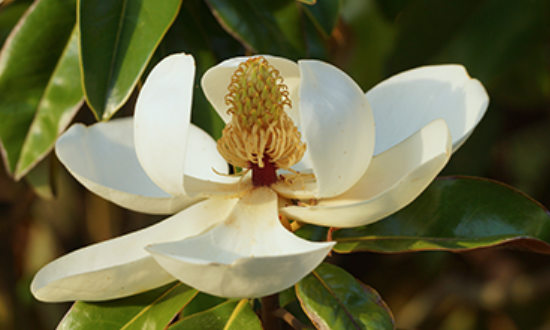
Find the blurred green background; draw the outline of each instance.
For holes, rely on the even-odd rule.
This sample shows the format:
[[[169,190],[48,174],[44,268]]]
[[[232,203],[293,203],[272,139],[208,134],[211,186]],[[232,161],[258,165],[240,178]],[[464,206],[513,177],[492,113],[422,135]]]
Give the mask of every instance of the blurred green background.
[[[487,88],[491,103],[487,114],[469,140],[453,157],[442,175],[470,175],[494,178],[516,187],[550,207],[550,0],[355,0],[329,1],[339,5],[341,15],[335,18],[335,27],[329,35],[314,33],[311,21],[304,18],[312,12],[300,3],[299,17],[285,14],[289,0],[269,1],[270,9],[290,42],[286,43],[244,34],[234,38],[223,29],[204,2],[196,0],[184,0],[180,15],[186,14],[187,20],[178,18],[157,50],[150,66],[167,54],[176,51],[189,51],[196,57],[199,73],[220,60],[256,50],[260,52],[280,53],[293,58],[321,58],[339,66],[352,76],[365,91],[392,74],[425,64],[460,63]],[[422,252],[398,255],[363,253],[333,256],[330,261],[341,265],[357,277],[378,291],[393,311],[398,329],[550,329],[550,256],[500,248],[460,253]],[[90,243],[100,241],[153,223],[161,218],[126,211],[86,191],[50,156],[40,164],[35,176],[16,182],[0,169],[0,329],[52,329],[59,321],[70,304],[46,304],[35,301],[28,289],[33,275],[40,267],[57,256]],[[0,42],[4,42],[13,26],[29,5],[30,1],[12,1],[0,4]],[[206,112],[195,111],[193,121],[214,129],[219,123],[209,121]],[[95,122],[90,110],[82,109],[74,120],[88,123]],[[198,87],[195,92],[195,108],[202,109],[208,106]],[[136,92],[117,116],[131,115]],[[191,37],[189,27],[199,23],[208,28]],[[296,23],[304,34],[293,35]],[[51,178],[54,190],[48,189],[47,178]]]

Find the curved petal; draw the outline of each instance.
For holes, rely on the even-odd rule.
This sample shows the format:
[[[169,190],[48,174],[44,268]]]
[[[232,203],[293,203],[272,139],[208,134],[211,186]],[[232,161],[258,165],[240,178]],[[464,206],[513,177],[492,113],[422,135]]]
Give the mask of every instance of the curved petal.
[[[299,70],[297,64],[290,60],[280,57],[264,55],[236,57],[224,61],[206,71],[201,80],[201,85],[206,97],[225,123],[230,122],[231,116],[226,112],[228,107],[225,103],[224,98],[228,91],[228,87],[230,83],[232,75],[242,61],[246,61],[248,58],[262,56],[279,71],[284,80],[283,83],[287,85],[290,93],[289,97],[292,103],[293,107],[287,111],[292,119],[296,122],[297,117],[296,110],[299,100],[298,89],[299,91]]]
[[[376,144],[374,154],[378,154],[399,143],[433,120],[439,118],[445,119],[450,130],[453,143],[453,151],[456,151],[471,133],[483,116],[487,108],[489,100],[483,85],[477,80],[470,77],[462,65],[436,65],[421,67],[403,72],[381,82],[366,93],[367,99],[372,107],[376,124]]]
[[[346,73],[331,65],[317,60],[301,60],[299,63],[301,79],[300,88],[300,130],[306,143],[308,156],[317,182],[317,190],[314,197],[322,198],[339,195],[355,184],[364,173],[368,166],[371,159],[374,147],[374,122],[372,112],[366,98],[358,85]]]
[[[188,140],[195,68],[193,57],[185,54],[175,54],[165,58],[155,66],[147,78],[137,99],[134,117],[134,138],[137,157],[141,165],[150,178],[165,191],[173,195],[185,194],[183,183],[186,149]]]
[[[112,120],[108,122],[101,122],[88,127],[81,124],[76,124],[72,126],[57,140],[55,150],[57,157],[67,169],[81,184],[94,193],[116,204],[134,211],[157,214],[167,214],[176,212],[199,199],[182,196],[171,196],[162,190],[150,180],[140,165],[135,154],[133,139],[133,118],[128,118]]]
[[[384,218],[409,204],[425,189],[443,168],[449,159],[451,151],[451,138],[446,124],[443,119],[438,119],[429,124],[407,139],[394,147],[374,157],[369,168],[359,182],[348,191],[338,197],[327,200],[321,200],[316,206],[291,206],[282,208],[281,212],[291,218],[306,222],[325,226],[342,227],[353,227],[368,224]]]
[[[185,151],[185,161],[184,170],[185,178],[190,177],[200,180],[211,181],[218,183],[233,183],[235,179],[217,173],[227,174],[229,169],[227,162],[218,152],[216,142],[208,133],[193,124],[189,124],[188,141]],[[187,184],[184,178],[184,189]]]
[[[86,300],[93,301],[114,299],[139,293],[165,284],[175,279],[163,270],[143,248],[148,244],[164,242],[188,237],[199,234],[221,220],[225,219],[236,203],[237,199],[211,199],[197,204],[165,220],[147,228],[126,235],[77,250],[53,261],[41,269],[35,276],[31,285],[31,291],[38,300],[49,302],[56,302],[78,300]]]
[[[278,220],[277,203],[277,196],[270,188],[256,188],[240,200],[224,223],[201,235],[179,241],[152,245],[147,248],[161,266],[172,275],[183,282],[200,290],[214,295],[228,297],[260,297],[280,291],[291,286],[312,271],[324,258],[335,242],[314,243],[299,238],[284,229]]]

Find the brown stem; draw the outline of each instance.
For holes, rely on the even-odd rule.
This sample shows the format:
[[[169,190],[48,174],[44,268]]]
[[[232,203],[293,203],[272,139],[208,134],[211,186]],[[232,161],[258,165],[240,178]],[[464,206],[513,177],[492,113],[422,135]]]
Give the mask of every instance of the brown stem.
[[[282,328],[280,319],[276,316],[275,312],[279,307],[279,299],[278,294],[271,295],[261,298],[261,315],[262,323],[264,330],[281,330]]]
[[[250,167],[252,171],[252,182],[254,186],[269,186],[277,181],[277,176],[276,171],[277,169],[274,163],[271,162],[269,156],[265,155],[263,158],[263,167],[259,167],[259,165],[251,163]]]
[[[280,318],[293,328],[298,330],[307,329],[307,327],[293,315],[285,309],[284,308],[280,308],[274,312],[275,315]]]

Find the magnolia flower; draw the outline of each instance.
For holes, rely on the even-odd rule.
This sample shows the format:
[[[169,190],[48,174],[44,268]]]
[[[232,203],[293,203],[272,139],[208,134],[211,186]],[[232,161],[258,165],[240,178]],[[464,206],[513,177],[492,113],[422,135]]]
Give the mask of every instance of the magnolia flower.
[[[209,101],[226,124],[222,138],[217,142],[189,121],[195,69],[191,55],[177,54],[163,59],[150,73],[138,97],[134,117],[103,122],[87,127],[76,123],[58,139],[55,150],[58,157],[73,176],[91,191],[121,206],[140,212],[174,215],[148,228],[74,251],[48,264],[37,273],[30,287],[34,296],[41,301],[104,300],[132,295],[177,280],[207,293],[228,297],[257,297],[275,293],[293,285],[316,267],[333,247],[334,242],[311,242],[297,237],[283,226],[281,218],[324,226],[349,227],[369,224],[403,208],[422,192],[446,164],[452,152],[463,143],[483,116],[489,99],[480,82],[469,77],[461,65],[427,66],[404,72],[383,81],[365,94],[351,78],[334,66],[317,60],[292,61],[274,56],[232,58],[207,71],[202,78],[202,87]],[[244,171],[229,176],[227,162]]]

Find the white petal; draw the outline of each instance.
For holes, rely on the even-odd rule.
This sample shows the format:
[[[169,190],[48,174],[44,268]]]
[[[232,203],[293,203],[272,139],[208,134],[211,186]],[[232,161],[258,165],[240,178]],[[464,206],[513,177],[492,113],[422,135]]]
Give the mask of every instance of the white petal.
[[[107,300],[136,294],[162,285],[174,280],[172,276],[163,270],[144,249],[145,245],[180,239],[199,234],[221,220],[225,219],[236,203],[237,199],[211,199],[197,204],[157,224],[133,233],[80,249],[55,260],[44,267],[36,274],[31,285],[31,290],[34,296],[41,301],[54,302],[78,300]]]
[[[278,220],[277,195],[268,188],[257,188],[241,199],[224,223],[201,235],[175,242],[151,245],[147,248],[164,269],[183,282],[200,290],[214,295],[228,297],[258,297],[268,295],[288,288],[312,271],[324,258],[335,242],[314,243],[299,238],[284,229]]]
[[[288,112],[292,119],[296,121],[296,107],[298,106],[299,72],[297,64],[290,60],[280,57],[265,55],[257,55],[253,56],[247,56],[232,58],[222,62],[206,71],[201,80],[201,86],[207,98],[224,122],[228,123],[231,117],[227,112],[228,107],[225,103],[224,98],[228,91],[228,87],[230,83],[232,75],[241,62],[245,61],[251,57],[263,56],[272,65],[279,71],[284,80],[283,82],[289,89],[289,96],[293,106]]]
[[[217,182],[218,183],[230,183],[235,182],[235,179],[217,173],[227,174],[229,169],[228,165],[224,158],[218,153],[216,142],[209,134],[193,124],[189,124],[188,142],[185,150],[185,163],[184,170],[185,178],[190,177],[201,180]],[[184,188],[187,184],[186,179],[184,179]]]
[[[451,138],[445,120],[439,119],[429,124],[407,139],[394,147],[374,157],[366,173],[356,185],[343,194],[332,199],[322,200],[315,206],[289,206],[280,210],[291,218],[314,224],[337,227],[353,227],[368,224],[384,218],[409,204],[424,190],[442,169],[448,161],[451,151]]]
[[[483,116],[487,108],[489,99],[485,89],[479,81],[470,77],[462,65],[436,65],[422,67],[403,72],[383,81],[367,92],[366,95],[373,110],[376,126],[376,139],[375,154],[379,154],[397,144],[433,120],[439,118],[445,119],[450,130],[453,143],[453,152],[457,149],[471,133]]]
[[[98,123],[88,127],[77,123],[71,127],[57,140],[55,149],[57,157],[77,180],[92,192],[123,207],[140,212],[162,214],[167,214],[176,212],[199,199],[182,196],[172,196],[162,190],[150,180],[140,165],[135,154],[133,139],[133,118],[125,118]]]
[[[347,190],[356,183],[368,167],[374,148],[374,122],[372,112],[366,98],[358,85],[345,73],[332,65],[319,61],[302,59],[299,63],[301,79],[300,88],[300,129],[307,146],[307,150],[312,168],[317,180],[317,190],[315,194],[318,198],[337,196]]]
[[[138,159],[148,176],[160,187],[165,191],[173,195],[185,194],[183,183],[186,151],[188,140],[195,69],[194,61],[192,56],[183,54],[175,54],[165,58],[155,66],[147,78],[137,99],[134,118],[135,132],[135,146]]]

